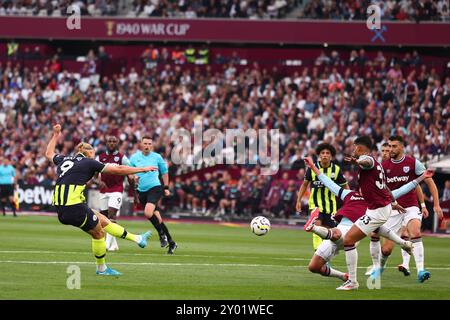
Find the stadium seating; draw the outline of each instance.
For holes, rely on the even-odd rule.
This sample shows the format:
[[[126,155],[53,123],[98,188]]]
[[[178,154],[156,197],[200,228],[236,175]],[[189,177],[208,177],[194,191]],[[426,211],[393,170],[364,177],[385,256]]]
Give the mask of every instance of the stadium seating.
[[[51,181],[53,176],[42,153],[51,123],[58,121],[64,122],[64,132],[69,141],[57,147],[64,153],[70,153],[74,145],[83,140],[91,143],[101,150],[105,148],[103,138],[106,133],[118,134],[122,140],[121,151],[129,155],[136,151],[138,138],[147,133],[158,137],[157,149],[169,159],[172,148],[170,136],[175,128],[181,126],[190,130],[195,119],[203,119],[205,128],[254,127],[256,126],[281,129],[280,173],[291,170],[290,178],[297,183],[302,180],[295,174],[304,167],[299,156],[313,154],[318,141],[324,140],[334,144],[338,152],[337,161],[342,164],[342,153],[349,153],[349,141],[358,134],[370,134],[378,145],[393,133],[402,134],[408,143],[407,152],[426,162],[441,154],[448,154],[450,123],[450,79],[443,68],[432,68],[428,62],[434,59],[425,55],[406,59],[418,54],[384,51],[384,60],[376,53],[364,54],[364,60],[351,61],[352,52],[345,50],[339,50],[340,61],[336,61],[336,53],[316,51],[316,59],[304,58],[302,66],[274,71],[280,61],[259,64],[252,60],[253,51],[246,49],[249,65],[235,66],[229,60],[224,64],[213,61],[208,65],[174,65],[167,62],[150,69],[144,68],[138,54],[129,58],[137,63],[114,74],[108,73],[112,68],[97,57],[78,61],[57,59],[29,61],[18,56],[3,59],[0,66],[0,111],[1,145],[11,147],[0,150],[0,155],[13,159],[19,169],[21,182],[31,184]],[[275,208],[270,206],[271,186],[279,175],[261,181],[260,209],[274,212]],[[206,164],[171,166],[171,174],[183,174],[203,168]],[[224,57],[237,56],[218,49]],[[52,52],[50,47],[41,50]],[[247,165],[251,171],[255,166]]]

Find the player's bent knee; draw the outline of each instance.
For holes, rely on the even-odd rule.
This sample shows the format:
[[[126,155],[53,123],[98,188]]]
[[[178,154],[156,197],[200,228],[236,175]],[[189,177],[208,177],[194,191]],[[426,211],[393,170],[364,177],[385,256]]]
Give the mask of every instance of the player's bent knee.
[[[97,240],[101,239],[105,237],[105,233],[103,229],[101,228],[95,228],[89,232],[93,238]]]
[[[333,228],[332,231],[332,236],[330,240],[332,241],[336,241],[340,239],[342,236],[342,232],[337,228]]]
[[[421,233],[420,229],[418,230],[412,230],[410,233],[410,237],[411,239],[416,238],[417,238],[421,237]]]
[[[309,271],[313,273],[320,273],[321,267],[322,266],[320,266],[316,263],[312,261],[311,261],[308,266]]]
[[[385,256],[390,256],[392,252],[392,248],[388,247],[389,248],[383,247],[382,246],[381,251],[382,255]]]

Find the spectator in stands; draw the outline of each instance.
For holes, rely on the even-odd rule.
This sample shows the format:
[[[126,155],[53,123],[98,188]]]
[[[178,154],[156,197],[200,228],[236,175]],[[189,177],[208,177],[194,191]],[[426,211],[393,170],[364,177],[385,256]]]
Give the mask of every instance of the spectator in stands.
[[[349,64],[351,65],[355,65],[357,64],[359,60],[358,58],[358,54],[356,50],[352,50],[350,54],[349,60]]]
[[[97,69],[96,58],[95,54],[93,50],[89,50],[89,51],[86,57],[87,65],[87,70],[86,70],[88,75],[92,75],[96,74]]]
[[[442,197],[442,202],[444,202],[450,200],[450,180],[446,180],[445,182],[445,186]]]
[[[281,200],[278,204],[275,210],[275,215],[281,218],[285,217],[284,218],[288,219],[293,215],[295,214],[296,196],[296,186],[294,181],[290,180],[286,188],[282,190]]]
[[[193,212],[195,215],[198,211],[196,210],[201,206],[202,210],[201,212],[206,215],[206,209],[207,201],[206,197],[207,193],[207,190],[204,190],[202,184],[199,183],[194,185],[194,189],[192,195],[192,204]]]
[[[377,55],[375,59],[374,60],[374,65],[379,66],[383,64],[383,63],[387,61],[386,60],[384,56],[382,51],[381,50],[377,52]]]
[[[326,52],[322,50],[320,54],[316,59],[315,65],[319,66],[324,64],[327,65],[330,63],[330,58],[324,53]]]
[[[229,208],[232,216],[236,213],[236,209],[240,200],[241,196],[238,186],[238,185],[235,181],[231,180],[230,180],[226,186],[224,193],[224,198],[220,200],[219,204],[220,208],[220,216],[224,216],[226,213]]]

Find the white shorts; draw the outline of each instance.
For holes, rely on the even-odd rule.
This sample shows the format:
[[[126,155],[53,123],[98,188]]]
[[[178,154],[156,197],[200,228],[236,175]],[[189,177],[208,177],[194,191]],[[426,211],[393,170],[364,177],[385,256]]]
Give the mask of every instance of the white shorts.
[[[390,216],[392,212],[392,207],[390,203],[387,206],[375,209],[367,209],[365,215],[363,216],[354,223],[364,234],[369,235],[381,226],[386,223]]]
[[[420,221],[422,220],[422,214],[420,209],[416,206],[411,206],[413,207],[409,207],[405,208],[406,212],[402,214],[403,213],[398,213],[398,211],[397,210],[393,210],[393,214],[390,216],[388,220],[384,225],[386,227],[393,231],[399,235],[402,227],[406,227],[410,220],[416,219]]]
[[[101,211],[108,210],[109,207],[114,208],[118,210],[120,210],[122,203],[122,193],[120,192],[112,192],[110,193],[100,193],[100,198],[99,196],[100,204],[100,209]]]
[[[339,254],[339,251],[344,249],[343,241],[345,234],[349,231],[353,224],[349,219],[343,218],[336,228],[340,230],[342,234],[341,238],[335,242],[329,240],[325,240],[320,244],[315,253],[317,255],[324,259],[327,262],[331,261],[335,256]]]
[[[396,233],[398,235],[400,235],[404,216],[403,214],[399,213],[398,214],[396,210],[393,210],[393,214],[395,211],[395,214],[391,215],[387,221],[384,225],[384,227],[385,227]]]
[[[422,213],[418,206],[413,206],[411,207],[406,208],[405,207],[406,211],[403,215],[403,222],[402,226],[405,227],[406,227],[409,222],[414,219],[416,219],[420,221],[422,221]]]

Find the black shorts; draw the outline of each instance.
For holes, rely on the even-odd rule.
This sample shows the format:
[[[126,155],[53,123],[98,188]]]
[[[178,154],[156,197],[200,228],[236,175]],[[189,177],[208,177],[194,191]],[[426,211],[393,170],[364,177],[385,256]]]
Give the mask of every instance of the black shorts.
[[[86,203],[82,203],[69,206],[56,206],[56,213],[57,211],[59,221],[63,224],[67,225],[71,225],[80,228],[84,231],[89,231],[96,227],[99,222],[98,218],[92,210],[88,207]]]
[[[327,228],[332,228],[336,227],[336,223],[335,222],[332,218],[332,215],[327,213],[319,213],[318,220],[320,220],[322,224],[322,226],[329,227]]]
[[[7,198],[11,196],[14,196],[14,186],[11,184],[4,184],[0,185],[0,198]]]
[[[163,186],[156,186],[144,192],[139,192],[139,200],[141,204],[145,207],[146,203],[153,203],[156,207],[158,202],[164,195],[164,190]]]

